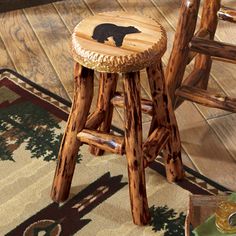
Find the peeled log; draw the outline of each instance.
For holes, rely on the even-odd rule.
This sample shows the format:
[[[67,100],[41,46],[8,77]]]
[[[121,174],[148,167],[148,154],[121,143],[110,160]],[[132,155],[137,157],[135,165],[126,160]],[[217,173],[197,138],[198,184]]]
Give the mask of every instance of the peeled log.
[[[143,145],[143,155],[145,160],[145,165],[148,165],[148,163],[153,161],[155,159],[166,144],[169,138],[170,133],[169,130],[163,127],[159,128],[156,128],[148,138],[144,144]]]
[[[82,131],[78,133],[77,138],[82,142],[86,143],[90,145],[94,145],[96,147],[105,151],[114,153],[118,154],[123,155],[125,151],[124,150],[124,139],[123,137],[111,134],[108,134],[100,131],[84,129]]]

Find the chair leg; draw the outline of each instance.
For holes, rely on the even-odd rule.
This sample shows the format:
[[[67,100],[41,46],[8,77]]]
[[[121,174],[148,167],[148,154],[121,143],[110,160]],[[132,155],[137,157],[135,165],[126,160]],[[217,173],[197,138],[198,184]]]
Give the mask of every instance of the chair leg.
[[[149,133],[153,132],[155,128],[160,127],[165,127],[169,129],[170,133],[170,137],[164,152],[165,165],[166,169],[167,180],[171,182],[179,180],[184,177],[184,173],[182,161],[181,156],[181,145],[178,127],[170,97],[165,82],[161,60],[155,65],[153,65],[147,68],[147,71],[149,82],[153,103],[154,114],[151,125]]]
[[[103,121],[100,126],[98,130],[108,133],[110,132],[111,125],[113,112],[113,104],[110,102],[113,97],[116,90],[116,87],[118,78],[118,74],[110,73],[100,73],[99,91],[97,105],[97,110],[104,113],[104,117]],[[104,150],[91,146],[90,151],[93,155],[103,155],[104,151]]]
[[[72,179],[76,162],[76,158],[79,149],[80,143],[76,137],[79,131],[80,131],[84,128],[91,104],[93,95],[93,79],[94,71],[81,66],[76,62],[75,68],[74,83],[75,81],[74,92],[74,98],[67,125],[61,144],[58,156],[58,161],[53,182],[51,193],[51,198],[56,202],[63,202],[68,198]]]
[[[140,76],[139,72],[131,72],[123,75],[124,83],[124,88],[125,114],[125,146],[128,165],[129,187],[131,205],[131,209],[133,218],[133,222],[138,225],[146,225],[149,221],[150,217],[149,212],[146,192],[145,173],[143,156],[142,149],[142,125],[141,112],[140,89]]]
[[[173,104],[175,104],[176,99],[175,94],[175,90],[181,85],[188,59],[189,50],[188,46],[193,36],[195,31],[199,8],[200,0],[182,0],[182,3],[179,14],[179,19],[177,27],[173,46],[169,61],[167,67],[165,77],[166,77],[167,85],[169,90],[169,94]]]
[[[203,6],[203,8],[201,20],[200,29],[205,29],[209,32],[210,36],[209,40],[210,39],[213,40],[217,26],[218,20],[217,13],[220,8],[221,4],[221,0],[205,0]],[[200,54],[196,56],[194,67],[196,69],[200,69],[205,72],[204,73],[198,85],[200,87],[203,89],[207,89],[209,78],[212,62],[211,56]]]

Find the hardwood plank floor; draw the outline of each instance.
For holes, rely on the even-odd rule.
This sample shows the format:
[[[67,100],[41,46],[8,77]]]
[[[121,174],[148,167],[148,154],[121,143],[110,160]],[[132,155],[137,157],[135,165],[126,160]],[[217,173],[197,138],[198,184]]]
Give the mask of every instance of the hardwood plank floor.
[[[22,10],[17,10],[9,12],[0,14],[1,27],[0,34],[1,38],[5,45],[14,64],[17,71],[23,75],[44,87],[50,88],[52,91],[63,97],[69,99],[64,89],[61,85],[61,83],[56,74],[42,47],[38,41],[34,33],[32,28],[26,18]]]
[[[15,67],[13,64],[12,59],[11,59],[9,54],[0,36],[0,59],[1,63],[0,65],[0,69],[6,68],[13,69],[14,71]]]
[[[236,72],[235,74],[236,69],[235,64],[225,63],[217,61],[214,61],[213,64],[212,73],[216,79],[218,83],[226,93],[227,95],[236,97],[236,89],[235,91],[236,83]],[[227,22],[223,21],[219,21],[216,33],[216,35],[215,39],[219,41],[231,43],[235,43],[236,41],[236,28],[235,24],[231,24]],[[236,1],[222,0],[222,5],[228,6],[236,9]],[[223,69],[223,74],[222,71],[222,67]]]
[[[44,49],[52,65],[59,77],[68,94],[73,94],[73,83],[70,82],[73,81],[73,60],[70,54],[70,37],[71,35],[61,18],[52,4],[28,8],[24,10],[26,16],[40,43]]]
[[[163,58],[164,65],[166,65],[170,54],[178,19],[178,9],[180,4],[179,0],[85,0],[64,0],[49,4],[0,14],[0,22],[3,27],[0,27],[0,68],[8,67],[16,70],[28,78],[38,83],[63,97],[68,99],[73,96],[73,73],[72,75],[73,63],[70,53],[70,36],[76,24],[84,18],[90,15],[103,11],[135,11],[144,15],[150,16],[160,22],[166,29],[168,36],[168,48]],[[236,178],[235,174],[236,160],[236,140],[234,124],[236,115],[216,109],[209,109],[205,107],[186,102],[176,112],[181,134],[184,163],[191,168],[196,170],[233,190],[236,190]],[[236,74],[235,72],[236,66],[220,62],[214,62],[213,69],[211,73],[210,84],[209,90],[217,91],[221,93],[236,96]],[[235,41],[236,30],[236,26],[225,22],[220,22],[217,32],[216,39],[222,41],[231,42]],[[150,98],[150,92],[146,76],[145,69],[141,73],[142,96],[146,98]],[[122,127],[123,112],[122,109],[115,109],[115,119],[113,123]],[[147,131],[150,124],[150,118],[144,115],[143,122],[144,131]],[[223,0],[228,5],[236,8],[235,1]],[[119,80],[118,89],[122,89],[122,84]],[[96,96],[92,105],[96,107]],[[190,66],[186,74],[193,68]],[[98,86],[98,81],[96,80],[96,89]]]

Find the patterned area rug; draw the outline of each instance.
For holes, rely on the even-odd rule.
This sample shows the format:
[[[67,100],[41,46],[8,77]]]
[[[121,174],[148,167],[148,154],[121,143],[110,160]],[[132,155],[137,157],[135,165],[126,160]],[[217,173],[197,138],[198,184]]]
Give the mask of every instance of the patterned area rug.
[[[117,155],[109,154],[99,157],[91,156],[86,145],[82,146],[78,157],[69,200],[62,205],[54,204],[50,198],[50,190],[56,165],[56,158],[68,114],[70,103],[40,87],[14,72],[3,69],[0,73],[0,235],[17,236],[36,236],[45,235],[49,236],[60,235],[67,236],[71,235],[92,236],[119,236],[148,235],[179,236],[184,235],[184,223],[188,202],[189,194],[222,194],[226,189],[186,167],[187,179],[177,184],[170,184],[166,182],[164,167],[159,158],[146,169],[147,194],[152,217],[150,225],[145,227],[139,227],[133,224],[131,216],[128,189],[127,167],[125,158]],[[113,127],[118,133],[120,128]]]

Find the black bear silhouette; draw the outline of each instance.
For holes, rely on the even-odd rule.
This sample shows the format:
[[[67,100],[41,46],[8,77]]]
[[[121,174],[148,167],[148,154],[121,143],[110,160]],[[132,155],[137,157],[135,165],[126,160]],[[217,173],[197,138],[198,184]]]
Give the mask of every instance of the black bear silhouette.
[[[112,36],[116,46],[119,47],[121,47],[122,46],[124,37],[128,34],[137,33],[142,33],[138,29],[133,26],[127,26],[129,27],[122,26],[118,26],[114,24],[108,23],[102,23],[104,24],[100,24],[95,27],[92,37],[93,39],[97,40],[97,42],[103,43],[106,41],[108,41],[108,38]]]

